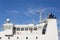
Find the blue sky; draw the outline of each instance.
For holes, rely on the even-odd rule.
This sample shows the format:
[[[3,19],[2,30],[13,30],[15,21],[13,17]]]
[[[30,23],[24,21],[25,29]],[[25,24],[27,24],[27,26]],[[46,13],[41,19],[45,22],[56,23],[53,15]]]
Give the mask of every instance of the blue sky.
[[[44,14],[43,19],[46,18],[49,12],[53,13],[57,18],[58,20],[58,30],[60,27],[60,0],[0,0],[0,29],[1,31],[3,27],[2,26],[2,25],[8,17],[10,19],[12,23],[19,24],[26,24],[24,23],[28,24],[33,22],[33,18],[34,20],[35,25],[37,23],[39,23],[39,15],[36,13],[40,12]],[[46,16],[46,17],[45,18],[45,16]]]

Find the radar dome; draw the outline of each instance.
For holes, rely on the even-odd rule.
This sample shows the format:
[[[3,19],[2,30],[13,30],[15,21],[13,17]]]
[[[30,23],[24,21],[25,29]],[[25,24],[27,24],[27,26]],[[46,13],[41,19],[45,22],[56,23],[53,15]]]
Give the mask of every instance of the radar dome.
[[[10,19],[5,20],[8,21],[10,21]]]

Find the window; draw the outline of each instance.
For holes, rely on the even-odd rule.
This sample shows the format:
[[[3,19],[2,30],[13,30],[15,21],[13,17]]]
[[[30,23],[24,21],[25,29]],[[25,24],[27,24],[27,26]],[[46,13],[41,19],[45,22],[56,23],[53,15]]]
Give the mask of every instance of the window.
[[[35,38],[38,39],[38,37]]]
[[[21,31],[24,31],[24,28],[21,28]]]
[[[17,31],[20,31],[20,28],[16,28]]]
[[[1,36],[0,38],[1,40]]]
[[[28,37],[25,38],[28,39]]]
[[[10,37],[7,38],[10,39]]]
[[[29,29],[32,34],[32,28],[29,28]]]
[[[32,28],[29,28],[29,30],[32,30]]]
[[[17,33],[16,32],[16,27],[13,27],[13,34]]]
[[[37,30],[36,26],[34,29],[35,30]]]
[[[16,38],[19,39],[19,37]]]
[[[26,32],[28,29],[29,28],[25,28]]]
[[[46,23],[44,27],[43,26],[42,34],[45,34],[46,33],[47,25]]]

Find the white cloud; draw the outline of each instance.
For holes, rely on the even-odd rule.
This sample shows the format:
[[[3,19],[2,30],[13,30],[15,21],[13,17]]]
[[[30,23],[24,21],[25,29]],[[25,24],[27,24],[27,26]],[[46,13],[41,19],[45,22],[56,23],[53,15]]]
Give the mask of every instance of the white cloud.
[[[39,12],[44,13],[42,12],[46,11],[46,8],[37,9],[33,9],[29,8],[28,11],[32,14],[36,13],[34,12]]]
[[[6,10],[6,14],[7,16],[18,17],[23,14],[22,13],[20,10]]]
[[[27,9],[24,13],[26,14],[24,15],[30,16],[35,14],[39,12],[44,13],[46,10],[46,8],[36,9],[31,8]]]
[[[31,16],[39,12],[40,12],[46,16],[44,17],[48,16],[45,14],[48,14],[50,12],[54,14],[57,13],[60,13],[60,10],[56,8],[52,7],[48,7],[50,8],[29,8],[24,12],[26,16],[33,17]],[[60,14],[56,14],[58,15]]]
[[[7,12],[12,14],[15,13],[19,13],[19,11],[17,10],[7,10]]]

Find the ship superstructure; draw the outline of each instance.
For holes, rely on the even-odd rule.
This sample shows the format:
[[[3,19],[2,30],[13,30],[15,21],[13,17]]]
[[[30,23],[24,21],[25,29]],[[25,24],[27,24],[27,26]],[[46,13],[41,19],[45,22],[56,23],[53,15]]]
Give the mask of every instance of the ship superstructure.
[[[20,25],[16,25],[12,23],[10,23],[10,19],[7,19],[5,23],[4,22],[3,27],[4,31],[0,32],[0,40],[58,40],[58,36],[57,27],[57,22],[56,17],[53,16],[55,15],[49,14],[48,18],[44,21],[39,24],[34,25],[34,24]]]

